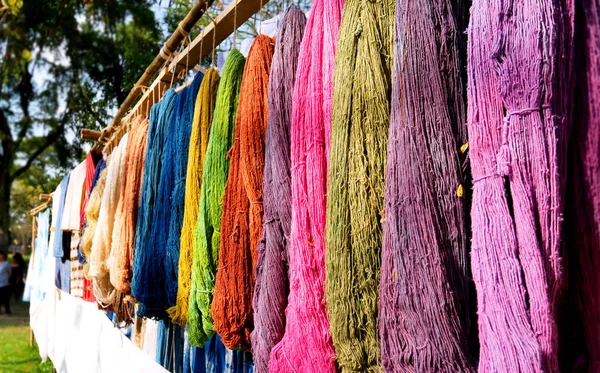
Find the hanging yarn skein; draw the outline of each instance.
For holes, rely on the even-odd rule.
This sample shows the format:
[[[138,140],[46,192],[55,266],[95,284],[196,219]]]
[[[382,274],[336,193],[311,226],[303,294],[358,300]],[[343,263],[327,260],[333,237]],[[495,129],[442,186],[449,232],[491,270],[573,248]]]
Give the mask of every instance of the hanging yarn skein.
[[[389,136],[386,181],[384,234],[379,295],[379,328],[383,367],[386,372],[416,371],[463,372],[472,371],[467,345],[468,327],[468,277],[466,213],[463,202],[455,193],[463,178],[458,150],[466,140],[464,87],[461,76],[460,48],[463,44],[459,18],[464,18],[465,5],[445,0],[399,0],[396,5],[396,14],[391,119]]]
[[[125,166],[126,152],[129,134],[125,134],[114,151],[110,156],[108,162],[106,179],[100,207],[100,211],[97,223],[97,227],[93,237],[91,253],[89,257],[89,266],[88,277],[92,278],[93,282],[94,294],[98,304],[104,308],[111,308],[117,300],[117,294],[115,289],[110,282],[110,276],[108,258],[109,260],[112,243],[112,239],[116,212],[119,201],[121,184],[123,180],[123,173]]]
[[[568,109],[571,103],[572,34],[574,9],[572,2],[539,2],[524,0],[515,2],[508,10],[505,4],[486,1],[473,1],[468,32],[468,121],[470,156],[474,181],[472,211],[472,270],[478,297],[479,333],[481,344],[479,372],[511,371],[530,372],[558,372],[558,339],[556,323],[557,300],[562,290],[562,270],[560,246],[565,177],[564,169],[566,141],[570,124]]]
[[[291,5],[285,13],[278,30],[277,43],[275,47],[269,80],[269,95],[268,99],[269,111],[265,150],[263,205],[264,209],[264,220],[261,239],[257,247],[258,259],[256,270],[256,284],[253,300],[255,330],[251,334],[253,356],[257,373],[267,372],[272,347],[280,341],[285,331],[285,311],[289,290],[287,261],[290,242],[291,215],[290,146],[290,126],[292,114],[292,96],[300,47],[306,23],[306,16],[297,6]]]
[[[569,285],[576,293],[578,317],[583,327],[583,338],[577,334],[576,339],[584,339],[586,359],[581,359],[581,355],[574,357],[580,361],[585,360],[588,366],[579,370],[561,367],[561,371],[581,371],[596,372],[600,371],[600,345],[597,340],[600,333],[600,299],[598,295],[600,287],[600,214],[600,127],[600,42],[600,3],[592,1],[579,1],[581,11],[576,21],[576,48],[577,84],[575,95],[577,107],[569,149],[569,176],[565,216],[567,249],[569,268]]]
[[[133,267],[133,275],[131,285],[131,292],[134,297],[141,305],[138,310],[138,314],[143,317],[145,313],[145,302],[154,302],[154,292],[163,285],[154,274],[156,266],[164,266],[164,262],[157,263],[158,258],[150,250],[151,231],[154,224],[153,214],[156,207],[158,190],[162,165],[161,161],[170,125],[170,118],[174,110],[177,95],[174,89],[168,89],[161,102],[152,106],[150,115],[147,142],[146,158],[144,164],[143,180],[137,220],[136,224]]]
[[[93,239],[97,226],[97,222],[99,217],[102,198],[105,186],[106,174],[106,162],[103,158],[98,164],[94,176],[94,180],[92,184],[92,191],[85,207],[85,217],[86,223],[80,243],[82,254],[86,260],[84,264],[84,276],[89,280],[88,272],[89,272],[89,259],[92,249]]]
[[[85,229],[85,209],[89,200],[93,186],[93,183],[97,164],[101,161],[101,157],[90,151],[87,155],[85,161],[86,167],[84,183],[83,190],[83,200],[81,205],[80,214],[80,231],[82,235]],[[81,251],[81,239],[78,245],[78,259],[81,264],[84,264],[86,260]]]
[[[192,273],[192,265],[194,254],[194,232],[197,221],[200,202],[202,176],[208,142],[210,127],[213,117],[218,86],[220,78],[216,69],[212,68],[206,72],[199,89],[195,104],[186,175],[185,200],[183,223],[181,230],[177,301],[176,305],[168,310],[170,316],[173,322],[184,326],[187,322]]]
[[[234,144],[230,152],[230,165],[228,179],[223,200],[222,235],[213,301],[211,308],[215,329],[222,338],[224,345],[231,349],[250,349],[250,333],[253,328],[253,320],[252,299],[254,291],[255,270],[257,259],[256,247],[262,231],[262,193],[264,170],[264,152],[266,129],[268,118],[268,79],[274,48],[274,40],[266,35],[259,35],[252,44],[245,67],[241,85]]]
[[[194,233],[194,243],[191,291],[190,295],[188,317],[190,343],[196,346],[203,346],[211,335],[215,335],[214,324],[210,310],[215,281],[221,237],[221,219],[223,212],[223,196],[229,170],[229,158],[227,154],[232,145],[237,112],[238,100],[245,60],[242,54],[234,48],[229,54],[224,65],[216,99],[213,122],[211,127],[203,170],[197,222]]]
[[[329,322],[325,300],[325,228],[327,172],[327,153],[330,135],[332,85],[336,46],[343,5],[343,0],[328,1],[324,0],[314,0],[299,53],[296,82],[294,89],[291,131],[291,176],[292,208],[291,241],[289,247],[289,274],[290,292],[286,314],[285,333],[282,340],[272,349],[269,369],[273,372],[285,372],[308,371],[316,373],[336,373],[335,354],[329,330]]]
[[[125,157],[125,163],[123,173],[123,180],[121,184],[120,195],[115,218],[115,226],[112,237],[112,247],[110,257],[110,280],[113,286],[119,291],[125,293],[129,292],[132,273],[132,256],[135,239],[135,227],[137,220],[145,157],[148,126],[148,120],[142,117],[136,117],[133,121],[129,136]]]
[[[383,213],[384,181],[389,120],[389,105],[393,35],[394,0],[382,0],[367,2],[360,0],[347,0],[344,6],[336,55],[328,185],[326,232],[326,280],[327,302],[331,325],[331,332],[339,364],[344,372],[377,372],[381,369],[378,363],[380,354],[377,339],[377,310],[382,232],[381,220]]]
[[[165,199],[166,205],[164,210],[168,213],[164,216],[169,228],[166,249],[165,284],[166,308],[174,306],[177,300],[178,278],[178,272],[181,232],[183,221],[185,201],[185,191],[190,139],[194,114],[194,109],[200,86],[204,77],[204,73],[197,73],[188,89],[183,90],[178,101],[176,121],[176,125],[171,127],[172,131],[169,136],[169,140],[174,140],[168,144],[163,157],[163,165],[159,192],[168,191]],[[172,176],[166,176],[166,189],[161,189],[164,174]],[[170,162],[171,166],[165,166],[164,161]],[[172,174],[167,173],[172,166]],[[172,182],[172,188],[168,187]]]

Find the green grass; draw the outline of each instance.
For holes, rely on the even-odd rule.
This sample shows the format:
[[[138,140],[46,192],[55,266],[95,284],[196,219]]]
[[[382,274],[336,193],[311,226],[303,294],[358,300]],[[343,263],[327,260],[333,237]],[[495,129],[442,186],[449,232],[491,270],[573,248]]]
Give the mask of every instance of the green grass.
[[[52,363],[48,360],[45,364],[40,364],[41,360],[38,351],[37,346],[30,347],[29,342],[30,335],[29,320],[29,303],[17,302],[13,300],[11,303],[12,316],[8,316],[4,315],[0,316],[0,373],[23,373],[27,372],[36,373],[48,373],[52,372]]]

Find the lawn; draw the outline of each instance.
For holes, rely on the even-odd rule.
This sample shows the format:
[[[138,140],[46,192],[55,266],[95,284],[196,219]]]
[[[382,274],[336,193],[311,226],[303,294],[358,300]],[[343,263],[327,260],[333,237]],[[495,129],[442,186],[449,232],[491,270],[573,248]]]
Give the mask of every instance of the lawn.
[[[29,342],[29,303],[17,302],[13,300],[11,304],[13,315],[9,316],[4,315],[0,316],[0,373],[19,373],[23,372],[40,373],[52,372],[52,365],[50,361],[40,365],[41,360],[39,356],[37,346],[30,347]]]

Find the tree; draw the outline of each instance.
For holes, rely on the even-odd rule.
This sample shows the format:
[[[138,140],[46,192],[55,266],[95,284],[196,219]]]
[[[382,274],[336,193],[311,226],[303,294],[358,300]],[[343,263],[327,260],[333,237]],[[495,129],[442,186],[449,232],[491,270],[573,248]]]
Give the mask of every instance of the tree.
[[[83,158],[81,144],[76,135],[79,128],[103,128],[143,71],[158,52],[162,36],[150,2],[141,0],[120,1],[108,0],[3,0],[0,15],[0,123],[0,249],[5,249],[11,242],[11,196],[14,186],[18,184],[20,189],[38,185],[27,184],[33,181],[39,183],[39,175],[47,175],[49,171],[65,170],[73,166],[74,161]],[[55,187],[55,181],[51,183],[44,182],[42,188],[46,191]],[[48,162],[38,162],[42,157]]]

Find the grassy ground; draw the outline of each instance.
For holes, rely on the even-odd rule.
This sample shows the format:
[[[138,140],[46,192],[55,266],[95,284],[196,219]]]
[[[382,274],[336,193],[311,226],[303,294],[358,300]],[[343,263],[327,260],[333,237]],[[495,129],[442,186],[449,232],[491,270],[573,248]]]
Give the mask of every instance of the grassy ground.
[[[8,316],[4,315],[0,316],[0,373],[23,373],[27,372],[36,373],[48,373],[52,372],[52,365],[48,360],[45,364],[40,364],[41,360],[39,356],[37,346],[30,347],[29,342],[29,303],[17,302],[13,300],[11,303],[12,316]]]

